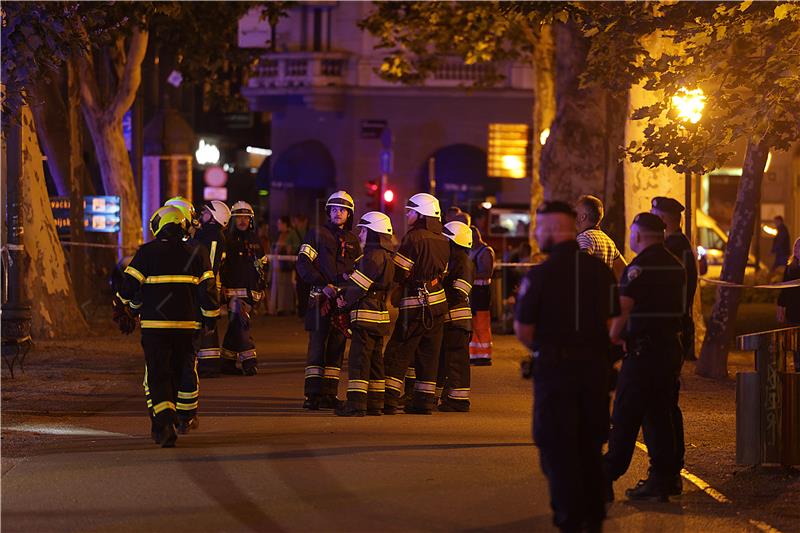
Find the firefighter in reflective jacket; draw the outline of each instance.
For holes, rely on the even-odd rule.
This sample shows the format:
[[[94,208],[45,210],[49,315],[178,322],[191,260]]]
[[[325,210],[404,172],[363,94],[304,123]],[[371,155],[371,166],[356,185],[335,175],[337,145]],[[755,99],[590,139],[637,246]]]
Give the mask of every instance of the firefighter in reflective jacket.
[[[390,319],[386,302],[394,277],[394,265],[391,255],[393,250],[391,221],[387,215],[373,210],[363,215],[358,224],[358,236],[363,252],[357,266],[344,285],[338,303],[345,311],[349,311],[352,334],[348,363],[347,402],[336,408],[336,415],[343,416],[380,415],[383,405],[385,386],[382,354],[384,338],[390,331]]]
[[[296,270],[301,279],[311,287],[308,309],[305,318],[305,328],[309,333],[309,340],[304,385],[305,400],[302,408],[313,410],[335,408],[339,402],[337,398],[339,378],[346,342],[345,333],[333,325],[332,314],[335,309],[338,288],[354,270],[356,260],[362,252],[357,238],[351,231],[354,213],[354,201],[346,191],[336,191],[326,201],[327,223],[310,230],[299,250]]]
[[[265,277],[264,271],[267,259],[255,229],[253,208],[247,202],[239,201],[232,206],[231,211],[233,222],[230,226],[226,237],[225,258],[220,268],[220,275],[223,296],[228,303],[228,327],[221,347],[221,373],[252,376],[257,374],[257,353],[250,331],[250,312],[253,306],[264,297]],[[237,370],[237,362],[241,366],[241,370]]]
[[[194,237],[194,241],[202,245],[208,251],[210,263],[215,276],[215,283],[225,252],[225,241],[224,232],[228,225],[231,213],[227,205],[223,201],[213,200],[202,208],[200,219],[200,226]],[[220,374],[221,354],[218,332],[216,329],[201,336],[197,352],[198,366],[198,373],[200,377],[216,377]]]
[[[469,298],[474,277],[474,266],[468,255],[472,245],[472,232],[467,224],[457,221],[453,221],[445,224],[443,233],[450,241],[450,258],[444,284],[449,311],[445,319],[443,339],[440,355],[437,382],[437,395],[440,396],[439,411],[448,412],[465,412],[469,411],[470,373],[469,344],[472,327],[471,321],[472,317]]]
[[[448,311],[445,292],[441,282],[447,267],[450,252],[448,240],[442,235],[441,212],[438,200],[430,194],[418,193],[411,197],[405,206],[407,221],[410,227],[394,257],[396,267],[395,278],[401,285],[399,292],[399,316],[385,351],[386,385],[384,414],[396,414],[404,388],[404,379],[410,363],[414,363],[416,377],[411,402],[406,402],[405,411],[412,414],[430,414],[434,405],[437,372],[442,339],[444,318]]]
[[[183,240],[187,240],[195,236],[196,232],[200,227],[200,222],[193,204],[187,198],[180,196],[175,196],[165,202],[164,206],[170,206],[179,209],[186,218],[188,222],[186,234]]]
[[[475,281],[470,300],[473,315],[472,322],[472,337],[469,345],[470,353],[470,361],[472,365],[481,366],[491,366],[492,342],[490,309],[491,297],[490,287],[494,269],[495,253],[493,249],[484,242],[477,227],[472,226],[473,240],[472,250],[469,255],[475,265]]]
[[[163,447],[172,447],[177,439],[175,424],[182,435],[197,426],[197,412],[199,393],[192,339],[193,334],[202,327],[206,330],[214,329],[220,312],[213,273],[207,256],[195,253],[195,248],[183,240],[189,223],[177,208],[166,206],[156,211],[149,222],[155,239],[141,246],[125,270],[125,278],[121,289],[115,297],[139,314],[145,360],[144,388],[152,423],[152,438]]]

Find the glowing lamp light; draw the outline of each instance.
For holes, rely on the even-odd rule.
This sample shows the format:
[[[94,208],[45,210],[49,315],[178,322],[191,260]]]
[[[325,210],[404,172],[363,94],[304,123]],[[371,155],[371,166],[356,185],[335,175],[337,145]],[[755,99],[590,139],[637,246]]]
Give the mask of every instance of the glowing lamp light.
[[[386,203],[390,203],[393,202],[394,198],[394,193],[391,189],[387,189],[383,194],[383,198]]]
[[[521,156],[515,155],[503,155],[501,161],[502,168],[509,171],[513,177],[524,177],[525,167],[524,162]]]
[[[251,154],[264,156],[267,157],[272,155],[272,151],[271,149],[249,146],[246,147],[246,152]]]
[[[539,140],[540,144],[540,145],[544,146],[550,134],[550,128],[546,128],[540,132]]]
[[[769,170],[772,158],[772,156],[771,152],[768,152],[768,156],[765,165],[764,172],[768,172]]]
[[[779,233],[778,232],[777,228],[771,226],[763,223],[762,227],[762,231],[766,234],[773,237],[777,235]]]
[[[702,246],[698,245],[697,248],[697,259],[699,260],[703,258],[706,254],[707,253],[706,249]]]
[[[492,203],[488,201],[485,201],[481,203],[481,207],[486,210],[490,210],[493,206],[493,204]]]
[[[209,164],[214,164],[218,163],[220,156],[220,152],[217,146],[209,143],[206,143],[204,139],[201,139],[198,147],[195,153],[195,156],[198,163],[202,165]]]
[[[680,120],[694,124],[698,122],[702,117],[702,112],[705,106],[706,97],[701,89],[688,90],[684,86],[676,94],[672,96],[672,105],[677,111]]]

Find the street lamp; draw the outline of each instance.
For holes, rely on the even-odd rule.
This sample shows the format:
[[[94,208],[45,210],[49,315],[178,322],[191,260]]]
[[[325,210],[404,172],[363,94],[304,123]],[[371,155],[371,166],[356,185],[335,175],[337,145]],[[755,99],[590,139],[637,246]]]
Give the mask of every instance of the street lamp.
[[[684,122],[695,124],[702,118],[702,112],[705,106],[706,98],[701,88],[690,90],[683,86],[671,99],[672,106],[676,110],[678,119]],[[686,231],[691,242],[694,242],[692,197],[693,185],[693,175],[690,171],[685,173],[685,215]]]

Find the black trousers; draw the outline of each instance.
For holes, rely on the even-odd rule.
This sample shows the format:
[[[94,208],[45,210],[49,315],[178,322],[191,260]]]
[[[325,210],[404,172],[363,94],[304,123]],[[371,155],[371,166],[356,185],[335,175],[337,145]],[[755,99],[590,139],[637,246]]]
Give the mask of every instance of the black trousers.
[[[470,405],[469,395],[470,391],[470,368],[469,343],[471,336],[471,332],[462,328],[455,327],[445,324],[443,334],[443,340],[440,354],[437,381],[437,392],[441,390],[441,401],[461,410],[468,410]]]
[[[347,402],[350,407],[362,410],[368,409],[373,410],[381,409],[384,403],[385,381],[383,359],[383,336],[372,333],[353,324],[351,342],[348,359],[348,373]]]
[[[680,380],[676,379],[675,384],[674,403],[671,407],[671,420],[674,433],[675,453],[673,462],[668,474],[674,475],[679,475],[685,464],[685,445],[684,426],[682,412],[679,406],[679,400]],[[657,433],[654,436],[652,428],[654,422],[649,414],[646,414],[642,424],[642,428],[643,438],[649,451],[653,445],[659,446],[655,441]]]
[[[606,365],[599,353],[595,361],[547,360],[536,359],[533,363],[534,393],[533,435],[539,450],[542,471],[547,477],[555,526],[565,531],[592,530],[599,527],[605,517],[605,501],[602,447],[608,434],[608,406]]]
[[[198,371],[199,375],[205,377],[218,375],[220,371],[221,353],[218,330],[216,329],[208,333],[200,333],[199,338],[197,354]]]
[[[607,453],[605,457],[605,467],[612,480],[616,480],[627,471],[631,461],[640,427],[646,422],[647,445],[651,463],[651,475],[665,483],[675,475],[678,452],[677,432],[675,412],[677,408],[677,383],[682,355],[679,343],[671,347],[669,342],[658,343],[658,348],[628,356],[624,359],[619,375],[612,417],[612,426]]]
[[[384,352],[386,375],[386,391],[384,403],[390,407],[398,407],[403,391],[407,370],[413,361],[415,372],[415,380],[411,407],[418,409],[432,409],[435,404],[435,389],[443,332],[444,316],[431,316],[427,324],[419,314],[409,317],[402,310]]]
[[[242,370],[245,371],[257,366],[257,357],[256,348],[250,332],[251,325],[249,312],[252,306],[240,299],[236,299],[230,306],[230,310],[228,314],[228,326],[221,348],[222,364],[234,368],[237,361],[241,364]]]
[[[141,341],[145,357],[145,370],[144,387],[147,404],[154,430],[158,430],[179,420],[187,420],[196,415],[199,401],[198,379],[196,369],[196,362],[191,333],[170,333],[152,332],[144,330]]]
[[[306,397],[331,396],[337,396],[341,368],[347,340],[343,333],[331,325],[330,317],[323,317],[318,321],[316,329],[309,332],[309,338],[305,376],[304,392]]]

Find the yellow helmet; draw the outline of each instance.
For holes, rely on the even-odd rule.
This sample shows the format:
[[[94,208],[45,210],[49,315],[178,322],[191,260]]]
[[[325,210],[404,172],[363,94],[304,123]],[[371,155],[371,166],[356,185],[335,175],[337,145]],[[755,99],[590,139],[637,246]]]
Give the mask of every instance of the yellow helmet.
[[[473,236],[472,231],[469,226],[459,221],[452,221],[445,224],[443,228],[443,233],[446,237],[459,246],[469,249],[472,247],[473,241]]]
[[[176,224],[181,231],[182,232],[186,230],[188,222],[181,210],[176,207],[170,206],[164,206],[155,211],[155,212],[151,217],[149,222],[151,231],[157,238],[160,232],[166,228],[171,224]]]
[[[188,228],[188,224],[196,228],[200,226],[199,219],[192,203],[187,199],[181,196],[177,196],[172,198],[171,198],[165,202],[164,206],[171,206],[180,210],[183,214],[187,221],[187,230]]]

